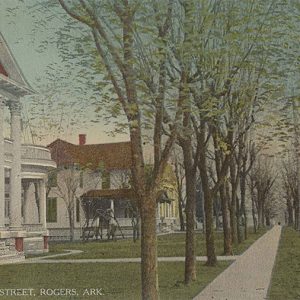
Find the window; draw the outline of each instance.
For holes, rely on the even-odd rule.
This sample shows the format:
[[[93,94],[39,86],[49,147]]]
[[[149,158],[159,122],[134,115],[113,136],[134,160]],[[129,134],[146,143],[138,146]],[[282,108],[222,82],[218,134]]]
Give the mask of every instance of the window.
[[[102,189],[109,189],[110,187],[110,173],[107,171],[103,171],[102,174]]]
[[[57,222],[57,198],[47,198],[47,207],[46,218],[47,222],[52,223]]]
[[[9,193],[5,193],[5,217],[9,217],[10,205],[10,195]]]
[[[80,222],[80,200],[78,199],[76,199],[76,222]]]
[[[57,185],[57,172],[55,171],[53,172],[48,173],[48,183],[49,187],[56,187]]]

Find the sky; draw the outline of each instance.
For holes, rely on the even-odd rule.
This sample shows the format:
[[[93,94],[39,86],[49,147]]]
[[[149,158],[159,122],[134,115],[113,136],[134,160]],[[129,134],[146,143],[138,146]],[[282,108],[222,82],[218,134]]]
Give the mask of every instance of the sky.
[[[63,24],[64,20],[58,17],[54,17],[51,21],[52,28],[43,28],[39,29],[36,25],[32,14],[41,15],[47,15],[47,11],[43,11],[35,9],[20,11],[20,9],[16,11],[14,9],[21,0],[0,0],[0,31],[5,38],[19,65],[27,80],[33,88],[38,92],[37,80],[41,78],[45,80],[49,64],[56,64],[60,65],[61,61],[58,51],[55,44],[48,43],[46,49],[40,53],[36,51],[41,41],[53,36],[53,32]],[[104,119],[99,121],[91,123],[83,128],[71,126],[61,134],[54,130],[44,129],[50,134],[37,143],[44,145],[48,144],[58,137],[74,143],[78,143],[78,134],[83,133],[87,134],[87,143],[102,143],[129,140],[127,135],[117,135],[113,137],[105,133],[113,129],[113,125],[105,125]],[[27,99],[23,99],[23,112],[30,111],[31,102]],[[93,118],[93,112],[91,107],[85,107],[85,114],[86,118]],[[72,99],[72,94],[61,97],[66,104]],[[24,0],[29,5],[37,3],[37,0]],[[30,142],[30,137],[25,135],[25,142]],[[34,42],[31,37],[35,29]],[[86,96],[82,94],[82,100]]]
[[[45,78],[45,74],[49,65],[55,63],[60,64],[60,59],[56,46],[50,43],[46,49],[41,53],[36,51],[41,40],[47,38],[47,35],[52,36],[51,27],[49,30],[37,31],[35,35],[35,42],[30,37],[35,28],[34,20],[27,11],[18,11],[14,14],[14,9],[18,4],[19,0],[0,0],[0,30],[19,65],[24,75],[31,86],[38,92],[37,83],[37,78]],[[116,135],[113,137],[106,133],[114,128],[104,124],[105,122],[100,120],[98,123],[93,123],[84,128],[72,128],[72,126],[63,133],[59,134],[57,132],[45,129],[50,134],[38,142],[44,145],[48,144],[58,137],[74,143],[78,143],[78,134],[83,133],[87,134],[87,143],[91,144],[100,143],[124,141],[130,139],[125,135]],[[30,110],[31,102],[27,99],[22,99],[23,110],[26,115],[26,110]],[[61,26],[62,20],[55,17],[52,22],[53,26]],[[26,4],[34,4],[36,0],[26,0]],[[32,140],[25,135],[25,142],[29,142]],[[68,96],[66,96],[64,101],[68,102]],[[37,15],[43,12],[36,10]],[[90,116],[87,113],[87,118]]]

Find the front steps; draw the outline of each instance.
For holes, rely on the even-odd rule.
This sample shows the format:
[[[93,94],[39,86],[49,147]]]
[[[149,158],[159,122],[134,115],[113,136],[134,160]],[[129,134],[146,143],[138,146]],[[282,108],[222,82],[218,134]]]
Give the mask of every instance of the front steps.
[[[18,252],[15,250],[11,250],[11,246],[7,245],[5,241],[0,241],[0,265],[15,263],[21,262],[25,260],[25,257],[23,252]]]
[[[31,237],[29,238],[25,238],[24,241],[24,251],[26,254],[33,254],[31,255],[41,254],[49,251],[48,250],[47,248],[45,251],[44,246],[44,242],[43,237]]]

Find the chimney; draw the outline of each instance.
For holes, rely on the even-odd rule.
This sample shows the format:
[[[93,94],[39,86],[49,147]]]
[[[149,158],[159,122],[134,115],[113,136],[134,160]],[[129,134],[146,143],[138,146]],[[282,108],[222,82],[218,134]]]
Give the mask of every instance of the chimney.
[[[86,134],[79,134],[79,145],[85,145],[86,143]]]

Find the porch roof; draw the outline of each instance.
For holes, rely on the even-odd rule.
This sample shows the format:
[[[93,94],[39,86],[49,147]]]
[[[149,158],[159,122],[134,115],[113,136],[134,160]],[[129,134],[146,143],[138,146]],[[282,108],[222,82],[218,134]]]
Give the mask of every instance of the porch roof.
[[[135,194],[133,190],[131,189],[103,189],[99,190],[91,190],[85,193],[80,197],[85,198],[93,198],[97,199],[98,198],[100,200],[109,198],[116,199],[121,199],[119,200],[125,199],[123,200],[133,199],[135,198]]]
[[[136,196],[133,189],[127,189],[123,188],[125,189],[107,189],[95,190],[91,190],[85,193],[80,197],[83,198],[92,198],[98,200],[103,200],[108,198],[112,199],[125,200],[131,200],[136,198]],[[167,191],[163,190],[160,190],[157,194],[157,202],[162,203],[168,203],[170,204],[175,199],[171,199],[168,195]]]
[[[25,86],[23,86],[6,76],[2,74],[0,74],[0,88],[1,88],[7,92],[20,97],[27,95],[34,94],[35,92],[31,89]]]

